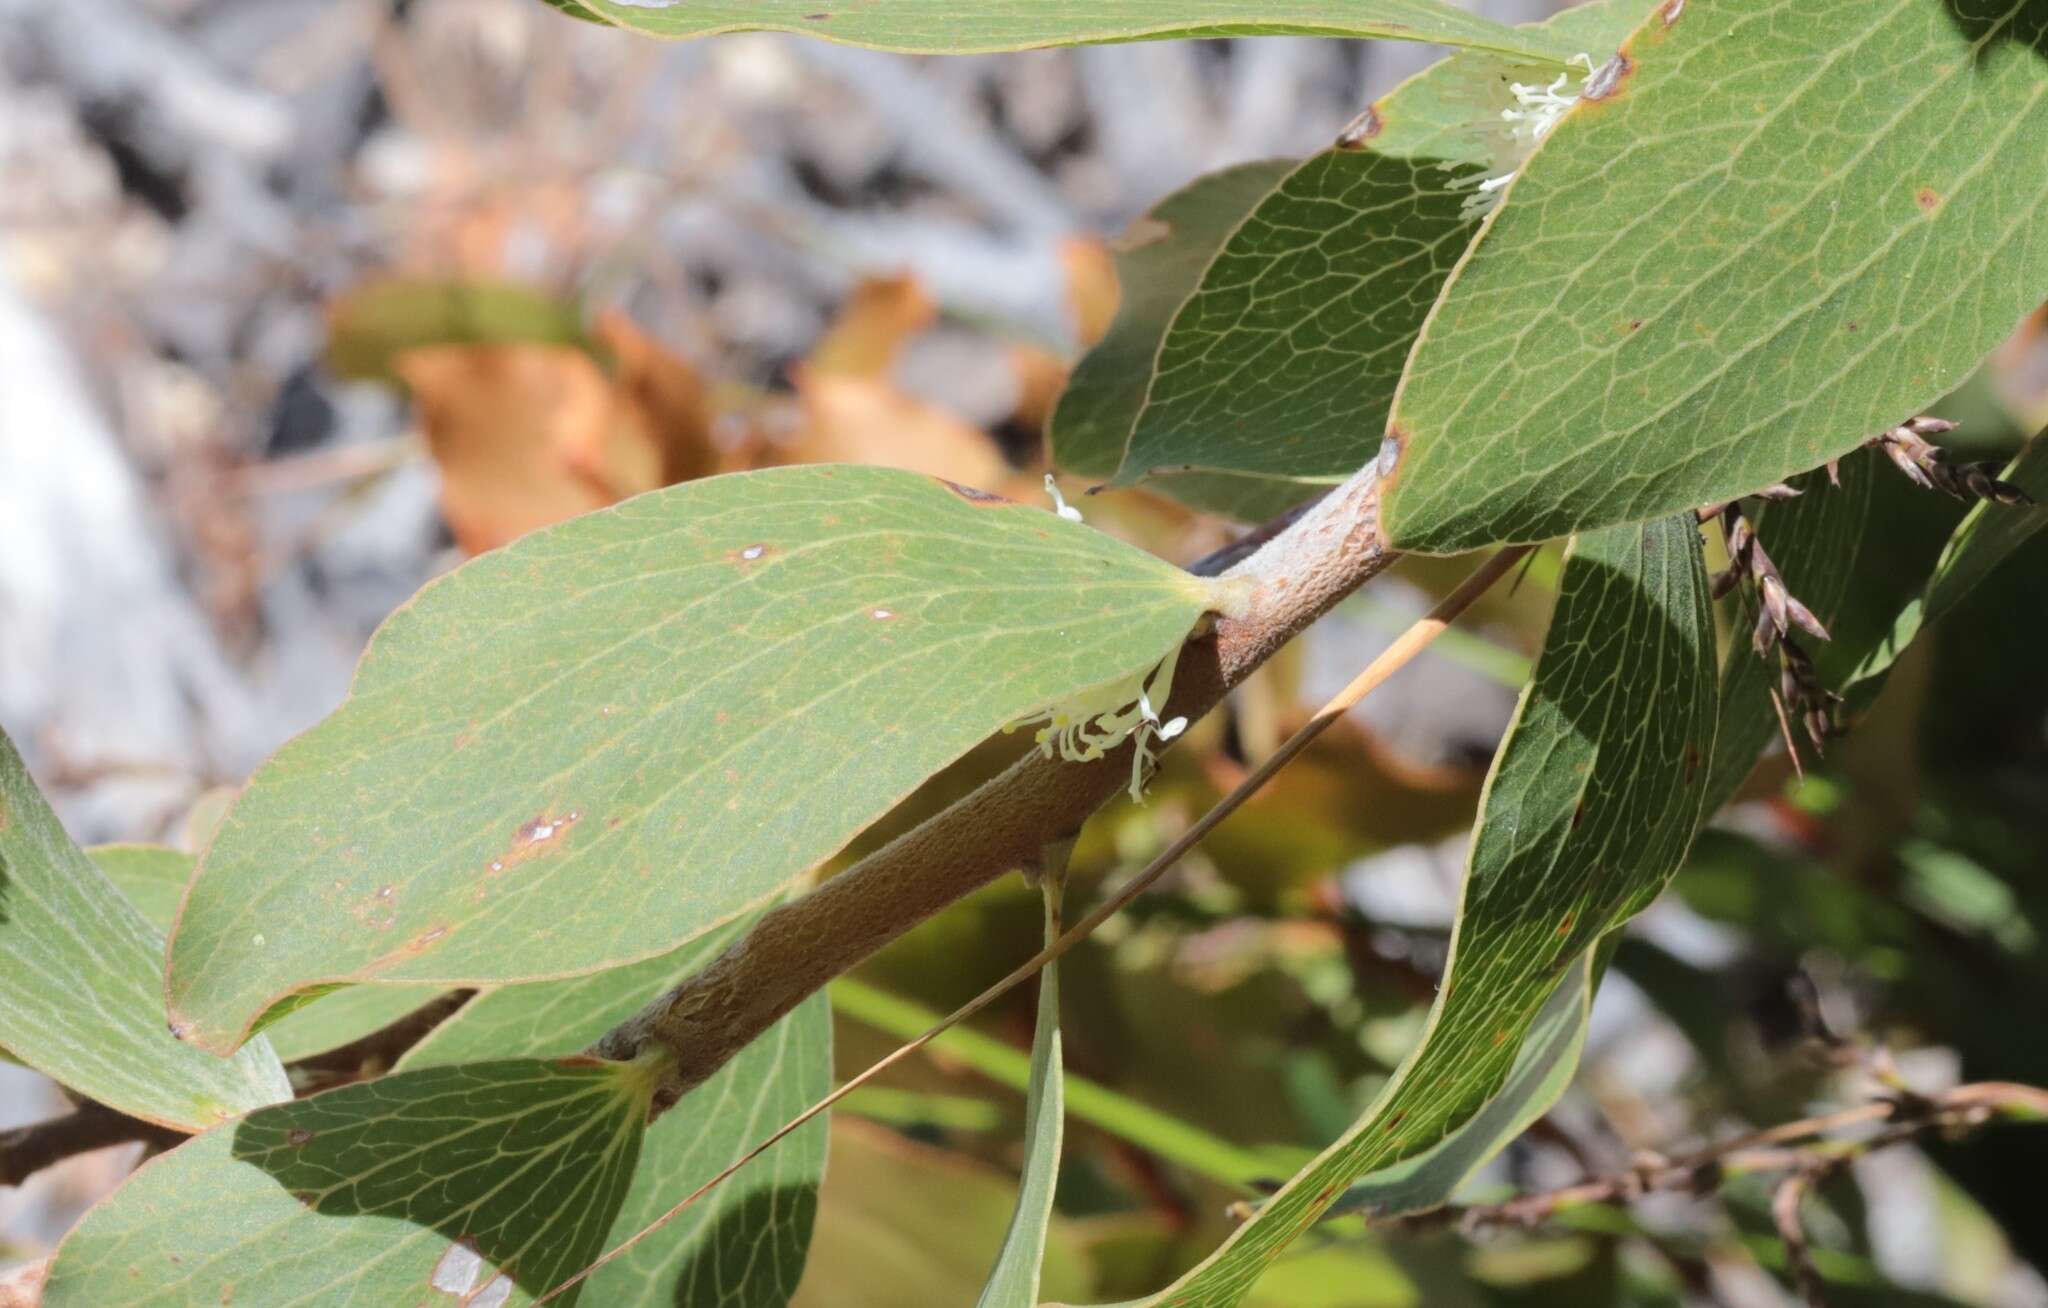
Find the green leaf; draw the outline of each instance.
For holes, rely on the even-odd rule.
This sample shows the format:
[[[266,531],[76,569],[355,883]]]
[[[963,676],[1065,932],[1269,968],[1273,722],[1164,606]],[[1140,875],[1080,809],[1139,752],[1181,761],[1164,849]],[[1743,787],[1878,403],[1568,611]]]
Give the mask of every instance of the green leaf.
[[[1046,429],[1057,465],[1073,474],[1108,479],[1120,469],[1130,433],[1143,407],[1161,342],[1171,320],[1198,283],[1220,244],[1296,165],[1290,161],[1274,160],[1234,166],[1202,177],[1158,203],[1116,244],[1114,255],[1122,298],[1109,332],[1077,363]],[[1271,516],[1314,492],[1315,486],[1268,479],[1182,476],[1163,483],[1161,489],[1197,507],[1251,521]]]
[[[1898,615],[1888,633],[1869,651],[1848,676],[1847,685],[1854,686],[1884,675],[1925,624],[1933,622],[1951,610],[2016,549],[2048,525],[2048,429],[2034,436],[1999,476],[2023,489],[2036,501],[2032,506],[2011,506],[1982,501],[1973,507],[1952,535],[1922,593],[1910,601]]]
[[[1220,1308],[1239,1302],[1263,1268],[1343,1192],[1361,1179],[1433,1150],[1498,1099],[1537,1019],[1596,943],[1653,899],[1682,860],[1699,816],[1701,767],[1712,747],[1716,688],[1713,631],[1696,521],[1690,514],[1578,537],[1568,554],[1557,605],[1538,665],[1489,776],[1446,973],[1421,1043],[1366,1115],[1273,1198],[1204,1263],[1143,1304]]]
[[[1550,1109],[1571,1083],[1584,1049],[1594,988],[1597,950],[1588,950],[1569,971],[1528,1027],[1513,1066],[1498,1092],[1477,1112],[1429,1151],[1382,1168],[1353,1184],[1331,1209],[1332,1214],[1363,1211],[1375,1219],[1432,1209],[1447,1204],[1466,1181]]]
[[[1839,466],[1840,487],[1832,485],[1826,472],[1817,470],[1790,483],[1803,494],[1797,499],[1776,503],[1749,502],[1745,506],[1763,546],[1790,590],[1824,625],[1833,627],[1849,596],[1851,579],[1861,554],[1857,545],[1868,525],[1874,477],[1883,473],[1870,453],[1845,458]],[[1755,767],[1760,755],[1784,730],[1770,696],[1780,674],[1777,657],[1759,657],[1750,639],[1757,614],[1746,588],[1732,623],[1731,638],[1722,659],[1718,724],[1702,814],[1711,818],[1736,792]]]
[[[390,987],[352,987],[318,997],[267,1025],[262,1033],[279,1060],[289,1063],[331,1051],[393,1024],[443,993],[439,987],[394,986]],[[162,933],[169,930],[196,861],[195,855],[167,847],[141,844],[95,846],[86,852],[151,924]]]
[[[804,1266],[825,1158],[825,1122],[805,1126],[741,1170],[633,1250],[596,1272],[587,1283],[591,1302],[610,1308],[668,1308],[680,1304],[717,1304],[724,1308],[781,1308],[793,1293]],[[805,1002],[655,1122],[646,1135],[630,1189],[600,1246],[608,1250],[638,1232],[831,1089],[830,1014],[822,995]],[[749,925],[750,919],[709,934],[675,953],[627,967],[560,982],[508,987],[477,997],[402,1059],[401,1071],[488,1055],[548,1053],[585,1046],[654,997],[703,966]]]
[[[658,37],[683,38],[751,30],[795,32],[868,48],[927,54],[981,53],[1065,45],[1175,38],[1282,35],[1403,39],[1491,49],[1559,62],[1573,53],[1543,38],[1467,14],[1440,0],[980,0],[972,6],[942,5],[930,0],[864,0],[844,5],[827,0],[582,0],[582,5],[618,25]]]
[[[1659,7],[1562,121],[1527,163],[1450,282],[1416,346],[1387,431],[1400,450],[1382,506],[1387,533],[1398,548],[1445,553],[1643,519],[1746,493],[1842,454],[1950,390],[2048,294],[2048,171],[2039,166],[2048,128],[2048,11],[2030,0],[1959,8],[1949,0],[1691,0]]]
[[[770,899],[978,741],[1055,702],[1137,701],[1140,681],[1177,650],[1218,589],[1114,539],[1056,515],[902,471],[817,465],[694,481],[534,533],[431,584],[374,637],[346,703],[256,772],[203,857],[171,944],[167,993],[188,1038],[208,1049],[230,1049],[264,1012],[296,992],[341,982],[491,984],[559,978],[655,957]]]
[[[1063,1100],[1064,1074],[1061,1045],[1058,964],[1054,959],[1040,973],[1038,1002],[1030,1068],[1024,1140],[1024,1164],[1016,1205],[991,1274],[977,1301],[977,1308],[1036,1308],[1062,1148],[1065,1112]],[[1044,879],[1047,944],[1061,935],[1060,903],[1063,867]]]
[[[630,1179],[654,1080],[652,1065],[578,1060],[510,1060],[399,1073],[258,1111],[195,1138],[138,1170],[115,1194],[91,1210],[60,1246],[43,1298],[44,1308],[185,1308],[189,1305],[466,1305],[495,1308],[529,1303],[592,1260]]]
[[[291,1097],[290,1084],[267,1043],[256,1043],[225,1062],[179,1044],[165,1027],[161,981],[163,938],[66,834],[7,737],[0,733],[0,1048],[86,1097],[139,1118],[183,1130],[200,1130],[251,1108]]]
[[[1181,478],[1196,470],[1198,495],[1211,484],[1293,478],[1265,487],[1266,496],[1301,498],[1310,486],[1338,482],[1376,455],[1405,361],[1431,307],[1481,222],[1480,178],[1511,169],[1521,152],[1500,116],[1512,81],[1548,83],[1548,72],[1470,50],[1438,62],[1373,105],[1334,147],[1299,165],[1229,230],[1173,232],[1176,243],[1202,236],[1215,253],[1191,295],[1175,293],[1170,328],[1156,315],[1149,319],[1156,350],[1115,383],[1138,393],[1142,403],[1117,432],[1119,484],[1154,478],[1153,487],[1178,497]],[[1604,0],[1567,10],[1541,29],[1571,49],[1606,51],[1623,39],[1649,7],[1647,0]],[[1163,289],[1144,291],[1131,316],[1155,313]],[[1084,360],[1076,386],[1100,386]]]

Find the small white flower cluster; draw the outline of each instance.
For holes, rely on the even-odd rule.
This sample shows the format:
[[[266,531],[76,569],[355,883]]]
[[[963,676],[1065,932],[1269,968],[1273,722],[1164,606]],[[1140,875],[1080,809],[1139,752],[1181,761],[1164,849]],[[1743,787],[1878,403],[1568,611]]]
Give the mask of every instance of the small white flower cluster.
[[[1010,725],[1008,731],[1043,722],[1033,737],[1046,758],[1057,756],[1072,763],[1097,760],[1127,739],[1135,739],[1130,794],[1140,800],[1146,773],[1154,758],[1152,743],[1170,741],[1187,729],[1187,718],[1179,716],[1162,721],[1155,706],[1169,700],[1179,649],[1175,649],[1146,677],[1114,682],[1062,702]]]
[[[1511,125],[1510,135],[1533,149],[1581,97],[1581,89],[1568,89],[1573,79],[1572,73],[1566,70],[1547,86],[1534,86],[1511,82],[1509,89],[1516,99],[1517,105],[1501,111],[1500,118]],[[1478,184],[1481,193],[1491,193],[1507,185],[1519,170],[1511,170],[1503,175],[1485,179]],[[1582,53],[1569,60],[1570,64],[1583,66],[1586,72],[1577,79],[1581,88],[1592,77],[1595,67],[1589,55]]]

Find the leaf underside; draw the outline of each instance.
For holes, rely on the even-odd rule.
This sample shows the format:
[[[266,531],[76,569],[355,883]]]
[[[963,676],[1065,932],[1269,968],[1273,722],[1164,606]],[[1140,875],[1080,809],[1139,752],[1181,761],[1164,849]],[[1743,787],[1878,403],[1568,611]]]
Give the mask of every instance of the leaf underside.
[[[444,992],[437,986],[349,987],[317,998],[265,1026],[263,1036],[281,1062],[290,1063],[339,1048],[394,1023]],[[93,847],[86,852],[157,931],[168,932],[197,859],[193,854],[163,846],[124,844]]]
[[[1064,1072],[1061,1042],[1058,962],[1054,959],[1041,972],[1024,1123],[1024,1164],[1017,1201],[994,1267],[976,1303],[976,1308],[1035,1308],[1039,1300],[1042,1267],[1062,1151],[1064,1123]],[[1048,945],[1060,935],[1059,901],[1061,889],[1056,876],[1046,883]]]
[[[2048,294],[2048,170],[2039,165],[2048,127],[2048,7],[2035,0],[1694,0],[1660,7],[1629,41],[1602,98],[1580,100],[1535,152],[1448,285],[1414,352],[1388,427],[1402,449],[1382,507],[1391,542],[1401,549],[1448,553],[1496,542],[1538,540],[1741,495],[1837,456],[1949,391]]]
[[[716,1304],[726,1308],[783,1308],[802,1274],[825,1160],[825,1122],[803,1128],[737,1173],[655,1234],[592,1275],[587,1284],[589,1302],[611,1308],[671,1308],[678,1304]],[[640,1230],[830,1089],[831,1026],[826,999],[817,995],[776,1024],[648,1128],[629,1189],[600,1247],[609,1250]],[[542,1055],[585,1046],[658,994],[695,972],[752,923],[750,917],[713,932],[668,956],[584,977],[498,989],[477,998],[405,1055],[399,1070],[512,1054]]]
[[[907,472],[817,465],[695,481],[537,532],[432,584],[379,630],[342,708],[266,762],[243,791],[202,861],[172,939],[167,992],[188,1038],[208,1049],[230,1049],[262,1014],[297,991],[361,980],[487,985],[558,978],[655,957],[769,899],[977,742],[1027,714],[1082,692],[1137,679],[1177,649],[1209,602],[1209,584],[1101,533],[1039,510]]]
[[[1467,51],[1438,62],[1375,103],[1338,145],[1299,165],[1247,208],[1235,202],[1237,186],[1205,179],[1170,200],[1137,230],[1167,229],[1177,268],[1214,254],[1197,276],[1146,282],[1149,247],[1120,259],[1121,280],[1138,286],[1111,339],[1081,363],[1051,427],[1063,462],[1108,463],[1120,485],[1140,483],[1200,507],[1265,509],[1264,517],[1349,474],[1376,455],[1405,361],[1433,303],[1482,222],[1481,178],[1503,173],[1526,148],[1500,118],[1513,82],[1549,83],[1550,73],[1493,53]],[[1610,51],[1648,10],[1648,0],[1603,0],[1571,8],[1537,29],[1575,50]],[[1201,222],[1173,221],[1199,201]],[[1237,503],[1220,504],[1218,487],[1229,488]],[[1101,403],[1103,393],[1129,398],[1114,406]]]
[[[959,54],[1152,39],[1275,35],[1402,39],[1490,49],[1560,62],[1572,53],[1545,39],[1469,14],[1439,0],[979,0],[969,7],[936,0],[864,0],[849,4],[815,0],[584,0],[578,5],[615,24],[656,37],[685,38],[748,30],[789,31],[847,44],[912,53]]]
[[[256,1044],[226,1062],[180,1045],[165,1027],[161,978],[163,938],[67,834],[37,788],[10,740],[0,733],[0,1049],[83,1095],[132,1116],[193,1132],[252,1108],[291,1097],[290,1084],[268,1043]]]
[[[1489,777],[1445,977],[1422,1042],[1368,1113],[1193,1271],[1142,1304],[1218,1308],[1239,1303],[1265,1266],[1354,1182],[1432,1150],[1496,1099],[1539,1015],[1602,937],[1647,905],[1679,866],[1697,823],[1714,730],[1716,685],[1712,620],[1696,521],[1689,514],[1578,537],[1570,550],[1546,645]]]
[[[630,1180],[652,1084],[644,1068],[595,1060],[511,1060],[401,1073],[267,1108],[207,1132],[148,1164],[85,1216],[60,1247],[44,1292],[45,1308],[315,1303],[327,1308],[447,1305],[517,1308],[564,1280],[593,1259]]]

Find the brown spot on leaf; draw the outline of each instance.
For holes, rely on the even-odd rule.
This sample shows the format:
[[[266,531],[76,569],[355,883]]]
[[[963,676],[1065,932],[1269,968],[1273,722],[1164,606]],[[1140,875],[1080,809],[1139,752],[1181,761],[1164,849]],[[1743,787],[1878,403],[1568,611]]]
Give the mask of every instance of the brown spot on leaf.
[[[977,506],[1002,506],[1011,505],[1016,502],[994,493],[963,485],[941,477],[935,477],[934,480],[962,499]]]
[[[294,1127],[287,1132],[286,1141],[291,1147],[298,1148],[310,1143],[315,1137],[315,1132],[307,1128],[301,1127]]]
[[[806,21],[817,22],[821,22],[829,20],[831,15],[825,12],[804,15]]]
[[[571,1069],[577,1069],[598,1067],[604,1065],[604,1060],[592,1055],[579,1054],[560,1057],[555,1060],[555,1065],[560,1068]]]
[[[1560,923],[1556,931],[1556,935],[1561,938],[1569,935],[1575,922],[1575,915],[1567,914]]]
[[[1915,202],[1921,211],[1930,215],[1938,211],[1942,204],[1942,200],[1939,194],[1929,187],[1923,186],[1915,192]]]
[[[569,828],[583,820],[583,810],[571,808],[568,812],[553,816],[543,813],[527,819],[512,834],[512,843],[491,860],[491,871],[500,872],[561,848]]]
[[[1377,105],[1372,105],[1343,128],[1335,142],[1336,148],[1350,150],[1361,149],[1384,131],[1385,123]]]
[[[1602,65],[1587,79],[1582,91],[1582,99],[1596,102],[1608,100],[1619,94],[1626,80],[1634,70],[1635,64],[1625,52],[1617,52],[1607,63]]]
[[[1384,1122],[1381,1128],[1382,1132],[1392,1132],[1409,1114],[1405,1109],[1395,1113]]]
[[[1626,326],[1626,331],[1631,334],[1641,329],[1644,325],[1644,320],[1638,318],[1629,320]]]
[[[307,1209],[317,1211],[318,1197],[316,1192],[304,1190],[291,1191],[291,1197],[302,1206]]]
[[[1695,744],[1687,743],[1683,753],[1683,783],[1689,786],[1695,782],[1701,763],[1701,753]]]
[[[1503,1027],[1494,1032],[1490,1042],[1497,1047],[1509,1038],[1509,1031]]]
[[[444,925],[431,928],[419,936],[415,943],[421,949],[429,947],[436,943],[448,934],[449,928]]]
[[[1582,797],[1576,804],[1570,820],[1571,829],[1576,830],[1582,823],[1585,812],[1585,802]]]

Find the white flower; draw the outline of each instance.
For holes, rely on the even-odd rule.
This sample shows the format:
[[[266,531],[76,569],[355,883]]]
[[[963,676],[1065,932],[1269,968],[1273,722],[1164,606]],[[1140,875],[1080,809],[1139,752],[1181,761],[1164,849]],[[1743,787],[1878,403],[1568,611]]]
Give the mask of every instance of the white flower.
[[[1510,125],[1509,136],[1516,143],[1515,156],[1525,159],[1582,96],[1584,86],[1594,76],[1595,66],[1589,54],[1580,53],[1567,62],[1583,67],[1586,71],[1577,78],[1578,87],[1572,87],[1573,76],[1569,69],[1545,87],[1511,82],[1509,89],[1518,103],[1501,111],[1500,118]],[[1518,166],[1477,181],[1477,195],[1488,199],[1511,182],[1519,170]]]
[[[1515,83],[1509,86],[1519,105],[1501,111],[1501,118],[1513,125],[1512,134],[1533,144],[1541,141],[1563,116],[1581,97],[1581,90],[1565,90],[1573,77],[1568,69],[1545,88]],[[1583,65],[1586,73],[1578,79],[1581,88],[1595,70],[1590,55],[1582,53],[1573,57],[1570,63]]]
[[[1080,763],[1099,759],[1128,739],[1135,739],[1130,792],[1134,799],[1141,799],[1146,772],[1154,760],[1152,743],[1170,741],[1187,729],[1187,718],[1179,716],[1162,721],[1155,706],[1168,701],[1179,654],[1177,647],[1144,678],[1133,677],[1090,690],[1011,724],[1005,731],[1044,722],[1033,736],[1043,755]]]
[[[1067,504],[1056,484],[1053,475],[1049,473],[1044,478],[1045,489],[1053,502],[1055,514],[1060,517],[1077,523],[1083,521],[1082,514],[1078,509]]]

